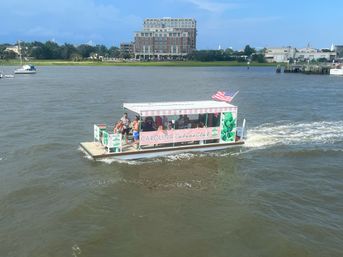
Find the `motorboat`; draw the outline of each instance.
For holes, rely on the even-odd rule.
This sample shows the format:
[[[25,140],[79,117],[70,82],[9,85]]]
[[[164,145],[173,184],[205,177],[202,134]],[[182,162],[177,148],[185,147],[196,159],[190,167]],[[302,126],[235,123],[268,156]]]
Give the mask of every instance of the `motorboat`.
[[[104,124],[94,124],[94,134],[93,141],[80,143],[81,149],[93,159],[113,158],[125,160],[145,158],[152,158],[161,156],[186,152],[193,152],[221,150],[236,146],[240,146],[244,144],[246,136],[245,129],[245,119],[241,127],[237,127],[237,107],[229,103],[222,101],[207,100],[203,101],[164,102],[144,103],[123,103],[123,109],[133,114],[139,119],[139,139],[132,142],[128,141],[123,135],[111,126]]]
[[[330,69],[330,75],[334,75],[343,76],[343,66],[341,65],[339,65],[334,68]]]
[[[276,69],[276,73],[281,73],[281,66],[279,65],[277,65]]]
[[[22,66],[22,67],[15,70],[14,73],[17,74],[34,74],[36,73],[36,69],[35,66],[26,64],[24,65],[23,66],[23,61],[22,50],[20,45],[20,41],[18,41],[18,46],[19,52],[20,62]]]
[[[36,73],[36,69],[35,66],[31,65],[23,65],[22,67],[15,70],[14,73],[17,74],[34,74]]]

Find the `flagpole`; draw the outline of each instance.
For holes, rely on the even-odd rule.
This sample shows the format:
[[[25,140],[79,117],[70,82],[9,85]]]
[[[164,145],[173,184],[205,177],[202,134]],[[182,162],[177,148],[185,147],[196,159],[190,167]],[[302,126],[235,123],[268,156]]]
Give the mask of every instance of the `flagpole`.
[[[232,99],[233,101],[233,98],[240,92],[238,91],[233,95]]]

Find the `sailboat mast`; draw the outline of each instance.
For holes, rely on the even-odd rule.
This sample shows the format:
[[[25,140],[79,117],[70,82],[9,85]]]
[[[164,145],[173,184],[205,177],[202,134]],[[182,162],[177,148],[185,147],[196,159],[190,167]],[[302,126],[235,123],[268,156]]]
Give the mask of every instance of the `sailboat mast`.
[[[21,48],[20,43],[20,39],[18,42],[18,49],[20,60],[20,65],[22,66],[23,65],[22,56]]]

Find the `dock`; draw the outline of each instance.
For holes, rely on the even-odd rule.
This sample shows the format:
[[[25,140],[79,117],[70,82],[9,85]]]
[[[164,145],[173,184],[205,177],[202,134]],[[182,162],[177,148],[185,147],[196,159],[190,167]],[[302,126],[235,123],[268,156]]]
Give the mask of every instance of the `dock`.
[[[323,65],[313,64],[288,64],[284,69],[284,73],[295,73],[312,74],[325,75],[329,75],[330,73],[331,65],[326,65],[328,64]]]

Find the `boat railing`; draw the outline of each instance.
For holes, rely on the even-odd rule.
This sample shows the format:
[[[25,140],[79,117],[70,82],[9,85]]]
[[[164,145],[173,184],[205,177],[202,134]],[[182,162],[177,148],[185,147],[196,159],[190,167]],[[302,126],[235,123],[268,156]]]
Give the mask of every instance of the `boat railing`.
[[[108,153],[113,152],[122,152],[122,134],[118,133],[108,133],[106,124],[94,124],[94,141],[100,143],[106,148]]]
[[[198,144],[203,142],[216,140],[219,141],[220,137],[220,127],[205,127],[201,128],[176,129],[164,130],[148,131],[144,132],[144,131],[140,132],[140,146],[144,146],[162,144],[166,144],[187,143],[193,143],[197,142]]]
[[[246,120],[244,119],[241,127],[238,127],[233,130],[234,135],[226,138],[226,140],[223,140],[221,127],[205,127],[199,128],[177,129],[149,131],[140,131],[138,145],[137,144],[138,149],[143,149],[153,147],[153,148],[174,147],[185,145],[193,145],[219,143],[233,143],[243,141],[246,137],[245,127],[246,125]],[[94,142],[98,142],[100,144],[106,149],[108,153],[113,152],[123,152],[123,137],[121,133],[112,133],[108,131],[109,127],[105,124],[94,124]]]

